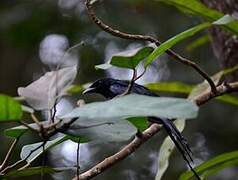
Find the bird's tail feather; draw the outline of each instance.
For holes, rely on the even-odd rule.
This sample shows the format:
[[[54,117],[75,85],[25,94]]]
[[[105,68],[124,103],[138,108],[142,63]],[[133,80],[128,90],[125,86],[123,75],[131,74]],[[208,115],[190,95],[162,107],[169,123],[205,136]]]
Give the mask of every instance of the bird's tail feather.
[[[193,168],[191,164],[191,161],[193,164],[192,152],[189,146],[187,141],[181,134],[174,124],[168,119],[162,118],[150,118],[150,121],[156,123],[156,121],[162,124],[163,124],[164,127],[171,139],[174,143],[177,148],[183,157],[183,158],[186,162],[191,170],[194,174],[197,179],[200,180],[200,178],[199,176]]]

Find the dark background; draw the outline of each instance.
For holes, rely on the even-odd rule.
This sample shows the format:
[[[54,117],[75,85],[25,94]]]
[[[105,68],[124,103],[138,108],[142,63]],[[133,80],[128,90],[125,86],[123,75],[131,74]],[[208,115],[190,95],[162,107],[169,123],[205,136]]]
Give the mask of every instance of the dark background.
[[[9,1],[3,0],[0,4],[0,93],[17,96],[17,87],[25,86],[49,70],[49,67],[42,63],[39,56],[39,45],[45,37],[52,34],[64,35],[72,46],[82,41],[86,42],[84,46],[75,50],[79,60],[79,72],[75,83],[85,83],[93,81],[100,77],[108,76],[109,74],[99,70],[95,70],[94,65],[103,63],[110,54],[110,50],[113,51],[125,49],[134,42],[113,37],[102,31],[88,18],[82,1],[71,0],[72,4],[67,6],[66,1],[47,0],[13,0]],[[201,19],[183,14],[173,8],[154,1],[138,0],[105,0],[94,4],[96,12],[107,24],[127,32],[154,35],[162,41],[201,22]],[[201,162],[225,152],[236,150],[238,146],[237,139],[237,118],[238,114],[237,107],[213,100],[202,106],[198,118],[188,121],[184,134],[190,143],[197,162]],[[94,179],[125,179],[132,180],[154,179],[157,168],[157,154],[165,133],[162,131],[131,156]],[[159,81],[181,81],[186,83],[195,84],[203,81],[198,74],[190,68],[178,63],[165,55],[160,58],[161,64],[157,70],[160,74]],[[184,50],[187,44],[193,41],[195,37],[178,45],[174,48],[177,52],[191,59],[200,65],[211,75],[220,70],[219,64],[213,54],[211,46],[207,44],[190,52]],[[101,145],[95,144],[83,145],[80,153],[82,169],[86,169],[119,149],[121,145],[116,143],[112,145],[108,144]],[[52,152],[47,154],[47,163],[57,166],[67,165],[72,166],[76,164],[76,145],[71,143],[58,147]],[[185,162],[176,150],[172,155],[169,168],[164,177],[165,180],[176,179],[186,169]],[[12,140],[3,136],[3,129],[13,125],[1,124],[0,139],[2,143],[0,147],[0,160],[1,162]],[[227,169],[208,179],[228,179],[233,180],[237,175],[237,169]],[[23,136],[11,162],[19,157],[19,152],[23,144],[37,142],[37,138],[33,135]],[[74,172],[53,176],[57,179],[72,179]],[[88,102],[96,99],[90,96],[79,96],[72,97],[73,102],[79,98],[85,98]],[[116,73],[114,77],[120,78],[121,74]],[[50,179],[53,177],[47,176],[43,179]],[[102,100],[100,96],[96,98]]]

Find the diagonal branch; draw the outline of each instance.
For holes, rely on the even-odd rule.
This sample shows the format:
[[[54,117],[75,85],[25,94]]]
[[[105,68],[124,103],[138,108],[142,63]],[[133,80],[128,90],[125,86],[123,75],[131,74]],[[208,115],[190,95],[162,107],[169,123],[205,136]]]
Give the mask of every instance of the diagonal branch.
[[[159,40],[152,36],[147,35],[133,34],[126,33],[116,29],[114,29],[103,22],[97,17],[92,7],[91,0],[85,0],[85,4],[87,9],[87,11],[90,17],[95,24],[103,30],[114,36],[119,37],[123,39],[134,40],[144,41],[148,41],[157,45],[155,46],[159,46],[162,44]],[[169,49],[165,51],[168,55],[172,57],[179,62],[181,62],[181,63],[191,67],[205,79],[209,84],[213,93],[216,94],[216,86],[213,81],[205,71],[194,62],[188,59],[181,56],[174,51],[170,49]]]
[[[115,154],[105,159],[87,171],[78,176],[74,176],[73,180],[86,180],[91,179],[96,176],[100,174],[107,169],[124,159],[134,152],[142,145],[153,136],[158,132],[160,131],[161,127],[160,125],[156,124],[152,124],[149,128],[144,131],[140,136],[140,138],[136,138],[122,149]],[[200,105],[204,104],[213,98],[228,93],[234,92],[238,92],[238,82],[234,82],[234,83],[227,84],[223,84],[219,86],[216,88],[217,93],[215,96],[211,91],[205,92],[198,96],[191,100],[193,100],[197,105]]]

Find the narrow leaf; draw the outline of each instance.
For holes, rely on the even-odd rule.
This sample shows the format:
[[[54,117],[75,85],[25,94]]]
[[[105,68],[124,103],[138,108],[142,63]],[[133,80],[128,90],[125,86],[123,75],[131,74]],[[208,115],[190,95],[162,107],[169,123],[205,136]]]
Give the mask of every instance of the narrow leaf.
[[[234,161],[236,165],[237,161],[238,161],[238,151],[233,151],[235,152],[225,153],[223,154],[211,159],[207,161],[206,161],[198,166],[194,168],[196,172],[200,173],[198,174],[206,173],[204,174],[208,173],[205,171],[209,171],[212,170],[212,171],[220,166],[223,168],[229,167],[230,165],[233,166],[234,164],[233,165]],[[194,174],[191,171],[187,171],[180,176],[179,180],[187,180],[192,178]],[[213,173],[209,173],[205,176],[212,174]],[[232,161],[232,164],[230,164],[228,163]],[[224,163],[227,163],[226,165],[224,167]],[[214,172],[216,172],[215,170]]]
[[[209,23],[204,23],[199,25],[198,25],[183,32],[171,38],[165,42],[163,43],[153,51],[154,52],[150,54],[145,63],[145,67],[146,67],[150,64],[160,55],[164,52],[172,47],[178,43],[188,38],[205,29],[206,29],[212,25]]]
[[[197,0],[158,0],[161,2],[174,6],[180,10],[181,10],[186,13],[191,13],[189,14],[197,15],[202,17],[210,22],[212,22],[217,21],[220,17],[221,19],[222,20],[218,21],[218,24],[222,25],[224,28],[238,35],[238,21],[233,19],[231,21],[230,17],[229,17],[218,11],[217,10],[206,7],[206,6]]]
[[[204,35],[196,39],[189,44],[187,45],[185,49],[190,52],[197,48],[198,48],[210,42],[210,39],[209,35],[205,34],[207,35]]]

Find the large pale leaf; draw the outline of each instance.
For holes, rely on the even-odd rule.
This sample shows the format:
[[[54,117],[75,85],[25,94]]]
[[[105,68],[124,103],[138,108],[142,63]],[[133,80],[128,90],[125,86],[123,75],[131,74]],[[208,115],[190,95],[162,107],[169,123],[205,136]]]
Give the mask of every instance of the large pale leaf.
[[[75,109],[71,112],[60,118],[86,117],[90,119],[109,119],[122,118],[144,116],[142,117],[149,116],[161,117],[170,118],[194,118],[197,116],[198,108],[194,103],[188,100],[180,98],[153,97],[141,95],[134,94],[130,94],[125,96],[112,99],[108,101],[91,103]]]
[[[238,151],[233,151],[235,152],[225,153],[220,155],[205,162],[194,168],[199,174],[202,174],[201,177],[205,178],[212,174],[213,174],[225,168],[236,166],[238,165]],[[191,179],[194,175],[191,171],[187,171],[180,176],[179,180],[187,180]]]
[[[66,135],[64,135],[62,136],[50,141],[47,141],[44,146],[44,149],[43,146],[43,142],[36,143],[23,146],[22,150],[20,155],[21,159],[26,159],[27,162],[30,163],[32,162],[43,153],[43,150],[46,151],[55,146],[63,142],[68,139]],[[31,154],[31,155],[28,154],[32,153]]]
[[[229,16],[225,15],[222,13],[213,9],[207,7],[203,4],[197,0],[159,0],[159,1],[176,7],[186,13],[192,13],[192,14],[200,16],[211,22],[215,21],[219,19],[220,19],[216,24],[222,25],[225,28],[234,33],[238,35],[238,21],[236,20],[235,20]]]
[[[48,72],[43,76],[26,87],[22,87],[18,88],[18,94],[21,96],[25,97],[25,99],[29,105],[31,105],[34,109],[39,110],[46,110],[51,109],[54,105],[57,98],[59,98],[65,94],[69,86],[71,85],[75,78],[77,73],[77,67],[75,66],[73,67],[69,67],[65,68],[55,71]]]
[[[95,120],[93,124],[89,119],[83,119],[83,121],[80,117],[76,122],[72,124],[68,130],[65,133],[75,136],[81,136],[86,137],[91,140],[93,141],[102,143],[109,142],[125,141],[131,139],[136,134],[137,130],[131,123],[125,120],[119,120],[121,119],[115,120],[115,119],[111,122],[103,120],[99,120],[99,122],[95,122]]]
[[[0,94],[0,122],[11,121],[17,121],[21,120],[22,116],[22,109],[20,104],[15,100],[12,97]]]

